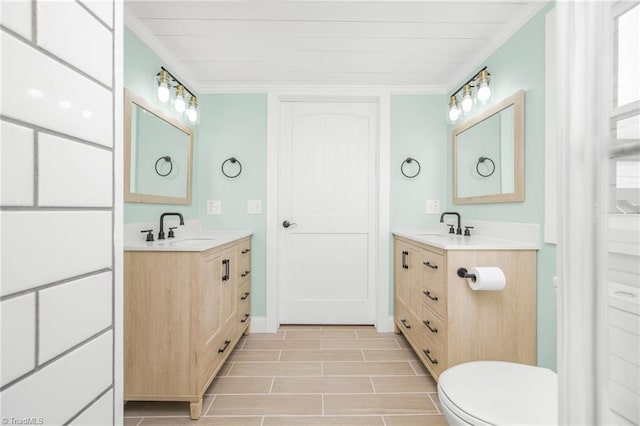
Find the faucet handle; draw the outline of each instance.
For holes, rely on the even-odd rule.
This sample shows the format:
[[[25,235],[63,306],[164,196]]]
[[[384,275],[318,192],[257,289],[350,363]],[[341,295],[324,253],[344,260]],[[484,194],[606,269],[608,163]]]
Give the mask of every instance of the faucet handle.
[[[447,224],[448,227],[449,225],[449,234],[454,234],[455,232],[455,225],[453,224]]]
[[[175,237],[174,232],[174,231],[172,230],[177,229],[177,225],[176,227],[169,227],[169,230],[167,238],[173,238]]]
[[[139,232],[143,233],[147,233],[146,240],[148,242],[152,242],[154,241],[153,230],[151,229],[147,230],[143,230]]]
[[[471,236],[470,229],[474,229],[474,227],[472,226],[465,226],[464,236]]]

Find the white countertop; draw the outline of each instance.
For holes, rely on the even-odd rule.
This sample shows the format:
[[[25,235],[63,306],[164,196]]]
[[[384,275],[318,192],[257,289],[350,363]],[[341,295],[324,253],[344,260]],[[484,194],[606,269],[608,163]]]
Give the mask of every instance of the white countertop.
[[[125,241],[124,248],[125,251],[165,251],[196,252],[205,251],[228,243],[240,239],[253,235],[253,232],[247,231],[212,231],[208,232],[203,232],[191,235],[168,239],[145,242],[144,237],[139,241]]]
[[[475,236],[473,235],[469,237],[451,234],[443,234],[438,231],[428,232],[430,231],[392,231],[393,235],[409,239],[421,243],[426,244],[446,250],[535,250],[540,249],[536,245],[522,242],[491,238],[484,236]]]

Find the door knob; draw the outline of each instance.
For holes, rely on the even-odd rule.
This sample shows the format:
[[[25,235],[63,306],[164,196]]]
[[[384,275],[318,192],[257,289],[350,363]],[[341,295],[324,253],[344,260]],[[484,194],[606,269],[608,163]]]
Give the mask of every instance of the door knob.
[[[292,227],[297,225],[297,223],[293,223],[287,220],[286,220],[282,222],[282,226],[285,228],[287,228]]]

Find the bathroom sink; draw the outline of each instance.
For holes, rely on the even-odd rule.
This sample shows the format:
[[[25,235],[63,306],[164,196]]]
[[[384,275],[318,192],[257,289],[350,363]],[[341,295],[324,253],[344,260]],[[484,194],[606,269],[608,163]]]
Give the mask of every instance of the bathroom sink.
[[[201,238],[188,238],[181,240],[170,242],[169,241],[169,245],[173,247],[199,247],[209,242],[215,241],[215,238],[205,238],[199,237]]]

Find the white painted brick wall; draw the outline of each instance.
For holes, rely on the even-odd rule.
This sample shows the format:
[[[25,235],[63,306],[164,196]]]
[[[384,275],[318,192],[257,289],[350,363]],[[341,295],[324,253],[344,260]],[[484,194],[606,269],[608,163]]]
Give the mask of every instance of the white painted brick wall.
[[[46,425],[73,424],[111,425],[122,423],[122,386],[121,323],[116,318],[121,317],[122,203],[121,199],[122,123],[122,52],[113,49],[122,43],[122,3],[111,0],[20,1],[2,1],[0,40],[1,50],[0,159],[0,282],[1,346],[0,420],[34,418]]]

